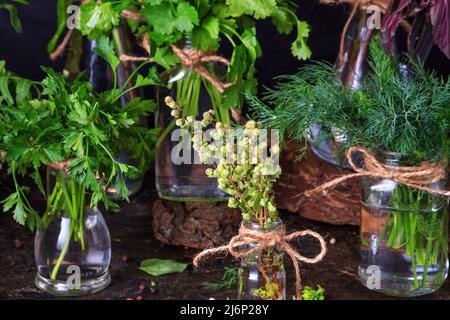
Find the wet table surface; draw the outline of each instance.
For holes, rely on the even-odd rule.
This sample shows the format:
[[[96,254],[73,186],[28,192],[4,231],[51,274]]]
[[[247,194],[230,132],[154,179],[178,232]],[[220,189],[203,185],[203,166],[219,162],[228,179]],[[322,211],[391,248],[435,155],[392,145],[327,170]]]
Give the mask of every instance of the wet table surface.
[[[149,258],[174,259],[181,262],[191,263],[194,255],[200,251],[179,247],[173,247],[162,244],[153,237],[151,222],[151,207],[156,194],[149,188],[145,188],[129,202],[121,204],[122,211],[116,214],[103,212],[110,230],[112,242],[112,259],[110,269],[112,281],[107,289],[95,295],[76,299],[235,299],[237,295],[237,288],[217,291],[203,287],[203,283],[219,281],[226,267],[236,267],[239,263],[231,257],[222,255],[212,258],[203,264],[200,269],[195,269],[191,266],[183,273],[154,277],[146,274],[138,269],[140,261]],[[321,285],[326,291],[326,299],[390,299],[384,295],[368,290],[360,284],[357,278],[357,260],[358,228],[349,226],[335,226],[303,219],[293,214],[283,213],[282,216],[289,231],[309,229],[319,232],[327,239],[329,251],[323,261],[315,265],[302,264],[302,283],[311,286]],[[0,299],[53,299],[54,297],[39,290],[34,286],[35,267],[33,249],[34,234],[13,221],[11,214],[0,214]],[[293,243],[303,255],[312,256],[318,253],[318,244],[312,239],[303,239]],[[295,277],[292,264],[286,257],[285,262],[288,284],[288,296],[293,297]],[[437,293],[420,298],[422,299],[450,299],[450,283],[447,281]],[[335,239],[335,244],[329,244],[331,239]],[[155,286],[149,285],[153,281]]]

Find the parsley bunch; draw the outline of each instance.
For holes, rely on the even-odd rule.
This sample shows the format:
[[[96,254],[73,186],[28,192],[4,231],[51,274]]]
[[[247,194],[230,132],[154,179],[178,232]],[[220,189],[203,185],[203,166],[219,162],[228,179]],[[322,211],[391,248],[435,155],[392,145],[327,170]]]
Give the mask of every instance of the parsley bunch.
[[[33,229],[41,226],[41,219],[27,199],[28,186],[19,185],[18,175],[30,175],[44,195],[44,189],[40,171],[50,163],[69,161],[67,176],[82,189],[92,192],[89,206],[93,207],[102,201],[107,208],[118,209],[117,205],[108,198],[106,191],[114,185],[119,196],[128,200],[128,190],[124,182],[125,177],[134,178],[142,173],[153,158],[157,129],[149,129],[138,121],[156,109],[154,101],[135,98],[122,107],[119,99],[129,91],[147,85],[157,84],[159,80],[156,70],[151,68],[146,78],[134,72],[122,87],[115,86],[111,90],[100,93],[96,93],[88,82],[80,78],[70,83],[60,74],[49,68],[43,68],[48,75],[42,82],[36,83],[24,79],[20,80],[1,70],[0,63],[0,89],[2,93],[0,116],[1,159],[8,163],[8,172],[12,175],[16,191],[3,201],[4,211],[12,210],[16,221]],[[101,37],[98,42],[96,53],[108,62],[115,74],[120,60],[115,55],[113,46],[106,37]],[[140,161],[137,167],[118,162],[117,158],[123,150],[133,150],[131,157]],[[44,216],[54,209],[48,207]],[[135,84],[129,87],[131,80]],[[35,98],[31,98],[33,91]]]

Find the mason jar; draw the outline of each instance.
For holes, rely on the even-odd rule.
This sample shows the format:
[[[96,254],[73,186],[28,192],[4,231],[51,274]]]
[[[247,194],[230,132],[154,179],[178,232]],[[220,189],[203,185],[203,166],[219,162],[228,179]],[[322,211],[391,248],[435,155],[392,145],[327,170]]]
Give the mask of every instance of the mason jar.
[[[247,257],[241,258],[241,264],[238,273],[238,300],[286,300],[286,276],[283,259],[285,251],[278,247],[269,247],[251,254]],[[259,232],[269,232],[280,231],[284,232],[285,228],[281,221],[277,221],[264,228],[256,221],[243,221],[244,226],[249,229]],[[258,244],[252,244],[240,250],[246,250],[255,248]]]
[[[446,197],[430,193],[400,184],[392,180],[369,177],[363,177],[361,183],[361,197],[362,207],[361,211],[360,252],[358,271],[361,283],[372,290],[395,296],[407,297],[424,295],[434,292],[440,288],[447,276],[448,264],[448,249],[447,245],[448,231],[448,202]],[[408,159],[403,159],[399,154],[391,152],[385,152],[381,155],[389,169],[395,171],[398,166],[408,164]],[[435,189],[444,190],[447,181],[443,180],[430,186]]]
[[[164,100],[165,96],[171,96],[182,106],[184,116],[194,116],[197,120],[201,120],[204,112],[211,110],[215,111],[216,120],[225,123],[230,123],[230,116],[227,110],[223,112],[221,93],[216,88],[193,69],[180,64],[161,75],[167,86],[158,88],[156,94],[160,106],[156,118],[156,127],[161,128],[159,139],[157,143],[155,167],[156,173],[156,187],[160,198],[175,201],[226,201],[227,195],[218,188],[217,179],[208,177],[205,172],[212,165],[200,164],[197,152],[192,148],[189,133],[175,126],[175,119],[170,115],[171,109],[165,105]],[[226,70],[223,70],[223,66],[217,63],[207,63],[202,65],[215,77],[226,74]],[[192,50],[192,45],[188,37],[182,40],[181,49],[186,50]]]

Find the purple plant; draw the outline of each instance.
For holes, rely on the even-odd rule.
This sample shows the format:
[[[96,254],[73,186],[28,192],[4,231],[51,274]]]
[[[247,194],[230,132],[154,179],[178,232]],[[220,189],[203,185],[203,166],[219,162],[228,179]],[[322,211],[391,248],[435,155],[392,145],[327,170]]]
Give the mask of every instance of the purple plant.
[[[393,47],[393,42],[394,36],[402,20],[413,18],[412,26],[408,31],[408,51],[410,55],[423,61],[425,60],[432,46],[431,35],[433,38],[434,42],[446,56],[450,60],[450,0],[393,0],[387,9],[382,22],[382,28],[386,31],[387,39],[386,50],[391,51]]]

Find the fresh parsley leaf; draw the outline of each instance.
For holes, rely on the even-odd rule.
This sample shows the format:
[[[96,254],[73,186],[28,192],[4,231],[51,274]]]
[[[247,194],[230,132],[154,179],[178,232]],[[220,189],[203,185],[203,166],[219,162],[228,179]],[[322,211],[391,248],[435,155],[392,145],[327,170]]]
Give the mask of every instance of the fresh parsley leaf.
[[[263,19],[271,16],[273,12],[277,10],[277,5],[276,0],[226,0],[226,4],[229,6],[230,14],[235,17],[239,17],[244,15],[248,15],[252,16],[256,19]]]
[[[103,36],[98,39],[97,44],[94,50],[100,57],[107,61],[113,70],[116,71],[120,63],[120,59],[116,56],[115,51],[115,47],[112,41],[109,40],[107,36]]]

